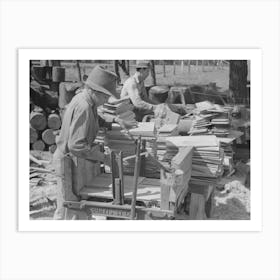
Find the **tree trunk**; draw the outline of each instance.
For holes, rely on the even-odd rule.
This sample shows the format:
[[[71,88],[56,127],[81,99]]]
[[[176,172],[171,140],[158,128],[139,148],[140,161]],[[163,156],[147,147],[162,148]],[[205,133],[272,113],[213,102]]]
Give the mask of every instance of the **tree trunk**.
[[[247,95],[247,86],[246,88],[247,82],[247,76],[248,72],[247,65],[247,61],[245,60],[231,60],[230,62],[229,87],[233,94],[233,98],[235,103],[246,103]]]
[[[127,61],[127,71],[130,76],[130,64],[128,59]]]
[[[128,77],[129,75],[129,73],[126,67],[126,61],[125,60],[121,60],[119,63],[119,64],[121,68]]]
[[[154,60],[149,61],[151,62],[151,73],[153,84],[154,85],[156,85],[156,80],[155,65]]]
[[[121,81],[119,70],[119,65],[118,60],[114,60],[114,66],[115,72],[118,78],[117,82],[120,83]]]
[[[76,64],[78,72],[78,81],[82,81],[82,77],[80,65],[80,61],[78,60],[77,59]]]

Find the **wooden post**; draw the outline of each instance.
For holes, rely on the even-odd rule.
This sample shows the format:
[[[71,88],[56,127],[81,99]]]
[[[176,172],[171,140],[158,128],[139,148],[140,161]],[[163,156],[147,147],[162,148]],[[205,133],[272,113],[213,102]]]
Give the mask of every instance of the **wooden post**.
[[[244,103],[245,105],[247,94],[247,75],[248,71],[247,66],[247,61],[245,60],[231,60],[230,63],[230,68],[229,79],[230,77],[229,84],[229,89],[233,92],[233,96],[236,103]]]
[[[200,194],[192,193],[191,196],[190,209],[189,211],[190,219],[195,220],[202,220],[206,219],[205,206],[205,200],[204,196]]]
[[[118,78],[117,81],[119,84],[121,81],[119,70],[119,65],[118,60],[114,60],[114,66],[115,72]]]
[[[151,62],[151,73],[153,84],[154,85],[156,85],[156,80],[155,65],[154,60],[149,61]]]
[[[173,75],[176,75],[176,60],[174,60],[173,63]]]
[[[190,74],[191,70],[191,60],[188,60],[188,71]]]
[[[181,73],[184,73],[184,60],[182,60],[181,63]]]
[[[134,172],[133,191],[132,195],[131,212],[131,219],[135,219],[136,209],[137,195],[138,179],[140,170],[141,160],[140,152],[141,148],[141,136],[139,136],[137,141],[136,154],[136,159]]]
[[[130,64],[128,59],[127,61],[127,68],[126,66],[128,74],[129,76],[130,74]]]
[[[118,159],[119,175],[120,191],[120,204],[123,205],[124,203],[124,184],[123,167],[123,153],[124,152],[120,151]]]
[[[165,60],[163,60],[163,77],[166,77],[166,73]]]
[[[81,61],[77,60],[76,63],[76,64],[78,71],[78,77],[79,81],[82,81],[82,77],[81,73],[80,64],[79,62]]]

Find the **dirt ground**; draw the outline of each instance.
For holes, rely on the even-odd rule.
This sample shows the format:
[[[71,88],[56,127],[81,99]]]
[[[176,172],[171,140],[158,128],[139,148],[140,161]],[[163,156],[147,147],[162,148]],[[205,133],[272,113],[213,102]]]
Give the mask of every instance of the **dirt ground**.
[[[223,178],[223,184],[225,184],[225,189],[220,191],[216,189],[214,193],[211,219],[216,220],[243,220],[250,219],[250,189],[246,186],[246,179],[248,174],[248,170],[245,165],[240,165],[235,174],[228,178]],[[38,173],[34,172],[30,181],[30,219],[52,219],[56,206],[56,177],[54,173]],[[52,155],[48,152],[31,151],[33,155],[42,160],[51,161]],[[51,162],[45,165],[46,169],[54,171]]]

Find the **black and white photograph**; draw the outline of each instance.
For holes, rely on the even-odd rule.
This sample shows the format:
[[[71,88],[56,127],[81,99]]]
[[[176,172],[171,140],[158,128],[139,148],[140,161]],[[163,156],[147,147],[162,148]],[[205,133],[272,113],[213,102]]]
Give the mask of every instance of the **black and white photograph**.
[[[189,220],[250,220],[250,60],[30,60],[30,133],[29,137],[30,149],[30,169],[29,173],[30,193],[30,220]]]
[[[7,280],[259,280],[280,280],[280,219],[279,215],[280,111],[279,79],[280,71],[280,0],[55,0],[0,0],[0,217],[0,279]]]

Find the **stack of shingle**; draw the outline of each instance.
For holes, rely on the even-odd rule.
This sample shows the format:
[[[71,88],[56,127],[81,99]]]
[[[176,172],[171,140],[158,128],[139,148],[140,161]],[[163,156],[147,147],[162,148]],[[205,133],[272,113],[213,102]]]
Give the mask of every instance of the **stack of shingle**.
[[[190,183],[202,185],[216,184],[218,179],[223,173],[223,163],[224,153],[216,136],[208,136],[192,136],[170,137],[166,138],[166,144],[167,148],[166,159],[171,160],[179,151],[180,153],[180,148],[188,146],[194,147],[192,162],[192,174]]]
[[[116,100],[109,102],[111,103],[106,103],[102,106],[100,107],[100,111],[101,111],[105,119],[112,119],[117,116],[118,117],[125,120],[135,120],[135,115],[133,112],[133,107],[130,102],[129,99],[118,99],[120,100]]]

